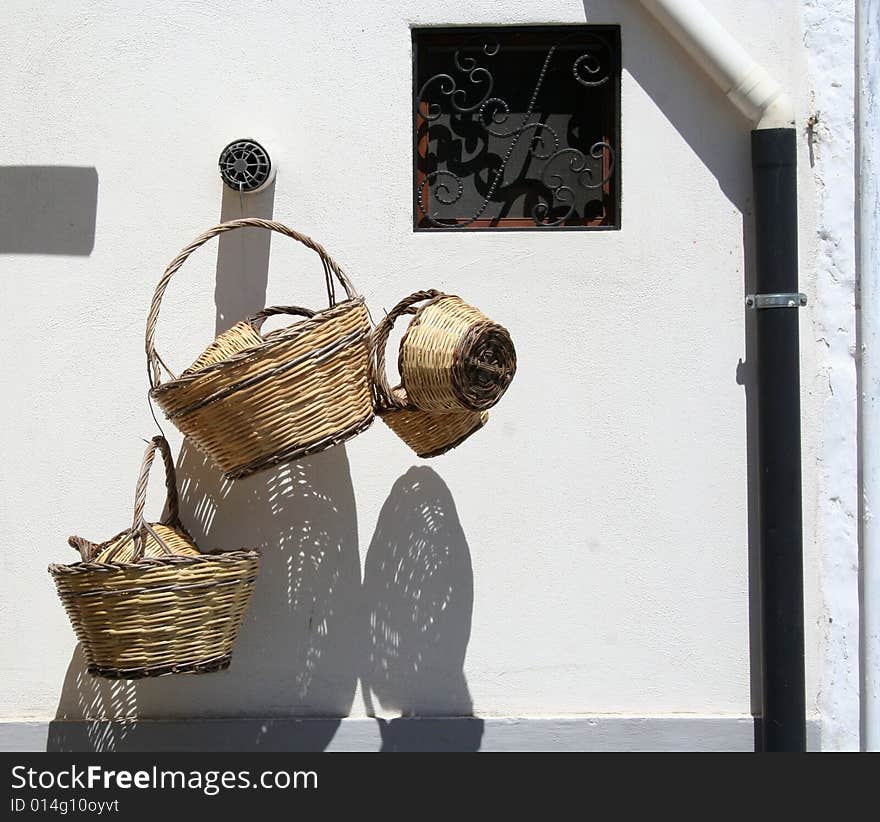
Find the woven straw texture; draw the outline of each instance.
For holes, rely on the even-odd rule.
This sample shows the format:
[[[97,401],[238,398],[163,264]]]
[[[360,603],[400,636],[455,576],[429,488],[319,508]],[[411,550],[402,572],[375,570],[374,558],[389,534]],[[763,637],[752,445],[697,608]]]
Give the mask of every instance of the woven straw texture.
[[[423,410],[437,412],[462,410],[479,411],[486,410],[498,402],[512,380],[516,369],[516,357],[513,343],[507,330],[456,296],[437,295],[418,310],[401,343],[399,358],[399,367],[402,383],[412,404]]]
[[[163,544],[173,555],[186,556],[197,556],[200,552],[185,531],[176,529],[162,523],[152,523],[149,531],[142,535],[144,557],[155,558],[165,555]],[[133,562],[136,546],[130,532],[126,531],[110,541],[95,555],[95,563],[117,562]],[[70,538],[81,542],[81,538]]]
[[[401,385],[390,389],[386,371],[386,350],[389,334],[397,318],[403,314],[416,314],[415,304],[443,297],[442,293],[432,290],[414,293],[397,304],[377,326],[373,335],[373,382],[377,415],[421,458],[428,458],[445,453],[460,444],[485,424],[489,416],[487,411],[458,410],[449,412],[433,413],[418,409],[409,402],[406,390]]]
[[[254,551],[235,551],[213,554],[200,554],[179,520],[173,461],[166,440],[156,436],[146,451],[135,494],[135,517],[131,528],[99,545],[74,536],[69,542],[82,553],[82,562],[49,565],[60,597],[85,654],[90,674],[116,679],[132,679],[178,673],[204,673],[228,667],[233,646],[252,593],[259,566],[259,555]],[[167,514],[162,523],[146,524],[143,515],[148,475],[156,450],[160,450],[166,466]]]
[[[249,320],[242,320],[220,334],[196,360],[191,366],[182,372],[181,376],[188,375],[205,367],[226,359],[248,348],[260,346],[263,340],[260,334],[253,326]]]
[[[317,452],[344,441],[368,428],[373,418],[370,384],[370,319],[362,298],[358,297],[346,275],[318,243],[277,222],[249,218],[216,225],[183,249],[167,268],[156,289],[147,323],[146,346],[152,396],[172,423],[221,469],[227,478],[241,477],[276,464]],[[241,322],[218,337],[191,367],[175,378],[156,352],[154,342],[161,300],[170,279],[197,247],[221,233],[246,226],[266,228],[297,240],[316,252],[324,268],[330,307],[318,312],[293,306],[271,307]],[[261,335],[261,325],[269,315],[293,314],[304,319],[284,328]],[[336,303],[334,280],[342,285],[348,299]],[[161,384],[160,364],[172,378]]]

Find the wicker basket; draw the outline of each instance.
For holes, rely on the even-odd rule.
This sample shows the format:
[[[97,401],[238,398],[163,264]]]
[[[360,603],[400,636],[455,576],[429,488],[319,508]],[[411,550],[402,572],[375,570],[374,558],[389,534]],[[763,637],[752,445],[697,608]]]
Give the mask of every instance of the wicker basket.
[[[511,382],[516,371],[516,357],[513,343],[507,330],[458,297],[434,292],[421,292],[435,295],[417,311],[401,343],[398,368],[410,403],[421,410],[436,412],[469,410],[474,411],[486,410],[497,403]]]
[[[264,342],[259,332],[254,326],[250,318],[235,323],[231,328],[220,334],[196,360],[192,365],[182,372],[181,376],[189,375],[207,366],[221,361],[250,347],[259,346]]]
[[[406,389],[402,386],[391,389],[387,380],[385,351],[390,332],[396,319],[403,314],[417,314],[415,304],[445,296],[436,291],[424,291],[415,293],[398,303],[377,326],[373,334],[373,361],[374,367],[373,382],[377,415],[421,458],[428,458],[442,454],[457,446],[485,424],[488,419],[488,411],[452,411],[433,413],[418,409],[409,402]]]
[[[173,461],[165,438],[156,436],[148,446],[136,488],[133,527],[98,545],[78,537],[70,537],[70,544],[81,552],[82,561],[72,564],[53,564],[48,567],[85,655],[89,674],[114,679],[132,679],[178,673],[204,673],[228,668],[233,646],[252,593],[259,566],[258,552],[241,550],[219,553],[200,553],[178,518],[178,503]],[[161,523],[146,524],[143,515],[148,475],[157,449],[162,453],[166,468],[167,514]]]
[[[248,218],[220,224],[200,236],[180,252],[167,268],[156,289],[147,322],[146,348],[152,395],[170,421],[221,469],[227,478],[241,477],[276,464],[315,453],[352,437],[368,428],[373,418],[369,373],[369,316],[362,298],[357,295],[346,275],[321,246],[309,238],[277,222]],[[246,226],[266,228],[297,240],[316,252],[324,267],[330,307],[318,312],[292,306],[270,308],[237,324],[219,336],[191,367],[175,378],[156,352],[154,342],[161,301],[171,277],[197,248],[219,234]],[[264,335],[259,332],[263,320],[274,313],[301,316],[301,321]],[[334,278],[342,285],[348,299],[336,304]],[[172,379],[160,382],[160,364]]]

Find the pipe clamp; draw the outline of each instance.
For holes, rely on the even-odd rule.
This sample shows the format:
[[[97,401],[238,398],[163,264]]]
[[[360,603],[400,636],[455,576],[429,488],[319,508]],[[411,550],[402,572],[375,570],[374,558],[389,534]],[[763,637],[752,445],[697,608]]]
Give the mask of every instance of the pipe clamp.
[[[803,293],[771,293],[769,294],[750,294],[745,297],[745,304],[747,308],[752,309],[787,308],[797,308],[807,306],[807,296]]]

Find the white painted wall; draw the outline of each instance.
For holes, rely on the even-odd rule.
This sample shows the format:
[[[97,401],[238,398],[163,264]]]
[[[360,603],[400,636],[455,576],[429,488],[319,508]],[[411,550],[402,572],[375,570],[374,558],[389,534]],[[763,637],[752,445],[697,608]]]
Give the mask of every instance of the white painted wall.
[[[877,518],[877,498],[880,491],[880,457],[877,453],[880,391],[880,371],[877,351],[880,340],[880,295],[878,279],[880,272],[880,188],[877,177],[880,166],[880,42],[880,4],[875,0],[859,0],[857,23],[857,59],[859,79],[858,116],[859,209],[858,218],[861,314],[861,443],[863,495],[863,519],[861,609],[863,680],[863,750],[880,751],[880,600],[880,522]]]
[[[568,715],[588,713],[742,715],[750,711],[749,534],[745,387],[749,377],[743,326],[744,250],[751,210],[748,124],[636,2],[504,0],[482,8],[457,0],[434,4],[251,3],[247,15],[229,13],[225,3],[154,2],[133,6],[86,1],[45,4],[13,0],[7,4],[0,95],[7,103],[0,129],[1,164],[94,166],[99,180],[95,244],[90,256],[5,255],[0,258],[3,306],[2,426],[0,718],[364,714],[365,704],[386,714]],[[126,524],[144,437],[155,431],[147,406],[142,334],[149,299],[163,267],[182,245],[223,216],[239,216],[237,197],[223,197],[215,160],[225,142],[240,135],[262,140],[278,163],[273,216],[319,239],[347,269],[377,315],[412,290],[434,286],[458,293],[509,327],[518,346],[519,374],[484,432],[419,474],[454,523],[452,547],[432,576],[418,557],[408,568],[430,593],[450,592],[450,606],[437,616],[431,644],[413,626],[409,593],[371,572],[402,537],[403,512],[379,517],[384,504],[407,504],[394,485],[417,461],[381,422],[353,443],[302,463],[225,487],[192,451],[182,455],[184,515],[205,548],[257,545],[264,551],[264,572],[228,673],[112,686],[83,677],[72,634],[44,566],[71,557],[68,533],[103,539]],[[411,231],[410,24],[556,23],[585,21],[623,25],[623,229],[618,232],[415,234]],[[841,352],[852,336],[849,325],[830,355],[816,339],[852,296],[847,284],[826,317],[830,287],[802,313],[808,687],[810,714],[822,708],[829,648],[826,538],[854,545],[830,497],[853,494],[854,418],[839,385],[852,393],[852,364]],[[195,256],[169,288],[158,330],[159,349],[174,367],[188,364],[221,326],[266,303],[321,304],[320,270],[306,252],[275,238],[265,296],[260,239],[250,239],[242,275],[242,241],[226,241],[218,270],[215,245]],[[791,94],[804,124],[817,69],[804,48],[801,2],[706,2]],[[840,263],[817,238],[817,213],[834,229],[841,203],[815,198],[827,166],[810,169],[804,140],[800,176],[802,288],[813,296]],[[364,672],[369,610],[385,609],[400,641],[385,680]],[[250,214],[267,214],[271,194],[248,206]],[[156,476],[151,496],[158,517],[161,483]]]
[[[821,548],[822,607],[817,617],[823,650],[819,699],[824,746],[831,749],[859,750],[859,629],[858,474],[855,287],[855,133],[854,124],[855,72],[854,4],[845,0],[804,3],[804,41],[807,48],[813,112],[818,112],[814,133],[814,185],[818,199],[817,231],[813,244],[816,268],[814,334],[818,363],[810,388],[820,404],[819,458],[816,465],[819,490],[815,537]]]

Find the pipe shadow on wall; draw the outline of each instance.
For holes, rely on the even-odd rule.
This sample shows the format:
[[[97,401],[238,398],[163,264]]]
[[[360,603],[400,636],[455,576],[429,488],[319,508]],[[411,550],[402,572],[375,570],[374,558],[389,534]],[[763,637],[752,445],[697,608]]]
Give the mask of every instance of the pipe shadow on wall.
[[[215,280],[216,334],[222,333],[239,320],[265,308],[266,301],[272,232],[259,228],[242,228],[222,234],[218,239],[218,253]],[[272,219],[274,212],[275,180],[262,191],[245,197],[223,186],[220,222],[246,217]]]
[[[472,716],[473,706],[463,668],[470,634],[473,605],[473,573],[469,548],[449,488],[430,467],[412,467],[396,481],[380,513],[365,562],[363,589],[363,622],[368,633],[361,679],[362,691],[368,714],[375,715],[374,696],[384,712],[400,714],[398,719],[377,718],[384,751],[479,750],[484,722]],[[469,717],[467,721],[453,723],[425,720],[407,722],[407,716]]]
[[[757,373],[754,365],[757,360],[754,312],[744,307],[745,349],[745,360],[740,359],[736,368],[736,382],[744,388],[746,408],[746,439],[748,551],[749,610],[750,684],[750,709],[754,719],[755,749],[760,750],[762,744],[761,721],[763,688],[761,590],[761,571],[759,533],[759,483],[757,422],[758,418]],[[751,214],[744,216],[743,238],[745,254],[745,270],[744,283],[746,293],[753,293],[755,289],[754,246],[754,222]]]

